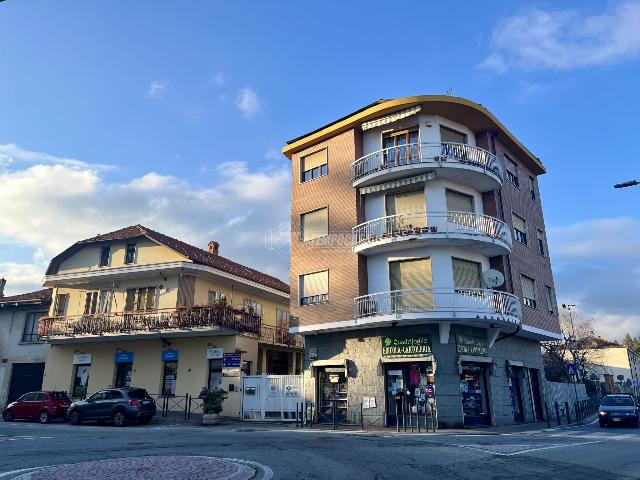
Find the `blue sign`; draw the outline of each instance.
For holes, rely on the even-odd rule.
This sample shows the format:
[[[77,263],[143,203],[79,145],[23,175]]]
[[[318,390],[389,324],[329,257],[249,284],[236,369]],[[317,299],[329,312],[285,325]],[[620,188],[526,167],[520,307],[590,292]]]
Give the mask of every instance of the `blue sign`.
[[[170,349],[168,350],[163,350],[162,353],[162,361],[177,361],[179,357],[179,351]]]
[[[133,363],[134,357],[134,352],[116,352],[114,356],[114,362],[117,363]]]
[[[228,353],[223,355],[223,368],[241,368],[241,354],[237,353]]]
[[[569,363],[566,365],[567,375],[571,376],[575,376],[576,374],[576,368],[575,364],[571,363]]]

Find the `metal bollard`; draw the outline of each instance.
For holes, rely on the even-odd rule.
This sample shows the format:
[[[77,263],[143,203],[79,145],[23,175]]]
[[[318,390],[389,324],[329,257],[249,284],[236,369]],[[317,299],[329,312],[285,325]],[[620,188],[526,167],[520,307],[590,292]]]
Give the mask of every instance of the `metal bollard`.
[[[560,415],[558,402],[555,402],[555,407],[557,424],[560,425],[561,425],[561,419]]]
[[[396,431],[399,432],[400,432],[400,425],[398,413],[398,403],[396,399],[395,404],[395,411],[396,427]]]
[[[569,404],[566,400],[565,402],[565,406],[567,419],[568,424],[571,424],[571,420],[570,413]]]
[[[549,429],[550,427],[550,419],[548,406],[546,402],[545,401],[545,406],[546,418],[548,426]]]

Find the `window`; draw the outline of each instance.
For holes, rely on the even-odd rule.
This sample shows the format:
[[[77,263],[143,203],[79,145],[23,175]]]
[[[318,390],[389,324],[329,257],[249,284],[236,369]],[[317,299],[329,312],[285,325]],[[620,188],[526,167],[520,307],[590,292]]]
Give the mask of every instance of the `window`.
[[[289,313],[288,311],[283,309],[277,308],[276,311],[276,326],[280,328],[288,328],[289,324]]]
[[[66,311],[68,302],[69,294],[57,294],[56,297],[54,311],[54,316],[64,316]]]
[[[120,399],[124,398],[122,392],[121,392],[117,390],[108,390],[105,395],[105,399],[112,400]]]
[[[209,359],[209,365],[208,388],[211,390],[218,388],[222,388],[222,359]]]
[[[542,256],[546,256],[546,247],[542,230],[536,228],[538,246],[539,254]]]
[[[25,317],[25,320],[22,338],[22,342],[28,342],[33,343],[38,341],[38,331],[39,319],[43,317],[46,314],[43,312],[28,312]]]
[[[125,311],[133,311],[135,307],[135,303],[136,289],[127,289],[126,291],[125,304]]]
[[[518,172],[518,166],[516,162],[512,160],[509,156],[505,154],[504,156],[506,161],[505,163],[507,180],[517,187],[519,187]]]
[[[411,191],[385,195],[385,207],[387,216],[398,215],[403,215],[417,213],[426,213],[425,191],[422,189]]]
[[[450,212],[461,212],[474,213],[474,201],[473,196],[454,191],[452,190],[446,189],[445,193],[446,197],[447,210]]]
[[[382,144],[384,151],[384,160],[385,164],[401,164],[410,163],[415,161],[419,161],[420,156],[419,133],[418,126],[400,130],[387,132],[383,134]]]
[[[108,246],[101,247],[100,261],[99,266],[103,267],[109,265],[110,255],[110,248],[109,246]]]
[[[523,301],[524,305],[533,308],[537,308],[536,291],[535,281],[534,279],[523,274],[521,274],[521,280]]]
[[[478,289],[482,288],[481,277],[481,265],[480,263],[457,258],[452,258],[453,276],[455,289]]]
[[[135,263],[136,259],[136,244],[128,244],[126,248],[125,260],[125,264],[130,264]]]
[[[553,315],[557,312],[555,297],[553,290],[550,286],[546,285],[545,286],[546,295],[547,301],[548,313]]]
[[[243,305],[246,311],[252,312],[260,316],[262,316],[263,312],[263,308],[261,303],[259,303],[253,299],[249,298],[244,298],[243,301]]]
[[[441,142],[450,143],[458,143],[467,144],[467,136],[466,134],[445,126],[440,125],[440,130]]]
[[[97,310],[99,291],[95,291],[93,292],[86,292],[85,297],[85,301],[84,314],[95,314]]]
[[[214,291],[210,290],[208,293],[208,302],[209,304],[213,304],[221,302],[226,299],[226,298],[225,294],[219,291]]]
[[[85,297],[85,303],[84,314],[107,313],[110,309],[111,291],[107,290],[99,290],[101,291],[86,292]]]
[[[531,176],[529,176],[530,193],[532,202],[535,202],[536,200],[535,181],[535,179]]]
[[[153,310],[156,308],[157,294],[157,287],[144,287],[140,288],[127,289],[125,300],[125,311],[132,311]]]
[[[328,302],[328,270],[302,275],[299,278],[300,286],[299,284],[300,305],[308,305]]]
[[[324,237],[328,235],[328,208],[325,207],[320,209],[305,213],[300,216],[300,241],[304,242],[318,238]]]
[[[526,222],[526,220],[514,213],[512,213],[512,220],[514,231],[514,236],[517,241],[525,245],[528,245]]]
[[[394,261],[389,262],[389,276],[391,295],[391,306],[394,311],[421,311],[433,309],[432,278],[431,258],[419,258],[417,259]]]
[[[326,148],[300,158],[301,160],[301,182],[304,182],[312,180],[328,174],[328,152]]]

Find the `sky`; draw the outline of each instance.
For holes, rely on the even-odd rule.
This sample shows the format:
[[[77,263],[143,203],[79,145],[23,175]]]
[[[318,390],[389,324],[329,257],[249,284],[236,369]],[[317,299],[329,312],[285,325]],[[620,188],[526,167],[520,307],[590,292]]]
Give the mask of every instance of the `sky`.
[[[549,169],[539,181],[559,303],[577,304],[580,315],[593,318],[599,334],[618,339],[627,331],[640,335],[640,311],[634,302],[640,294],[640,186],[614,191],[612,184],[640,177],[640,143],[634,126],[640,109],[640,1],[482,2],[414,2],[390,15],[388,2],[363,1],[113,2],[7,0],[0,3],[0,275],[7,278],[6,295],[39,289],[48,260],[75,241],[138,223],[204,248],[210,239],[220,241],[222,255],[289,281],[287,247],[269,248],[269,239],[289,229],[290,164],[280,151],[285,142],[381,98],[452,92],[488,107]]]

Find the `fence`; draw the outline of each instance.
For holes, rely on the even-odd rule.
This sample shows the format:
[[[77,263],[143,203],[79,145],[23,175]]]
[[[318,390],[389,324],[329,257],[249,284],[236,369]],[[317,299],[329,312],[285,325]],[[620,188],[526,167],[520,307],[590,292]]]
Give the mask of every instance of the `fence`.
[[[203,414],[202,403],[202,399],[193,396],[189,394],[179,395],[149,394],[155,402],[157,411],[156,415],[162,418],[171,418],[177,420],[182,420],[187,421],[191,419],[192,414]]]
[[[573,383],[545,382],[544,390],[546,399],[545,406],[548,425],[555,423],[559,425],[566,423],[572,423],[583,419],[594,414],[597,410],[599,402],[589,398],[586,392],[586,386],[581,383]]]
[[[261,420],[294,421],[296,414],[296,405],[303,396],[303,384],[302,375],[255,375],[253,376],[243,376],[242,420]]]

